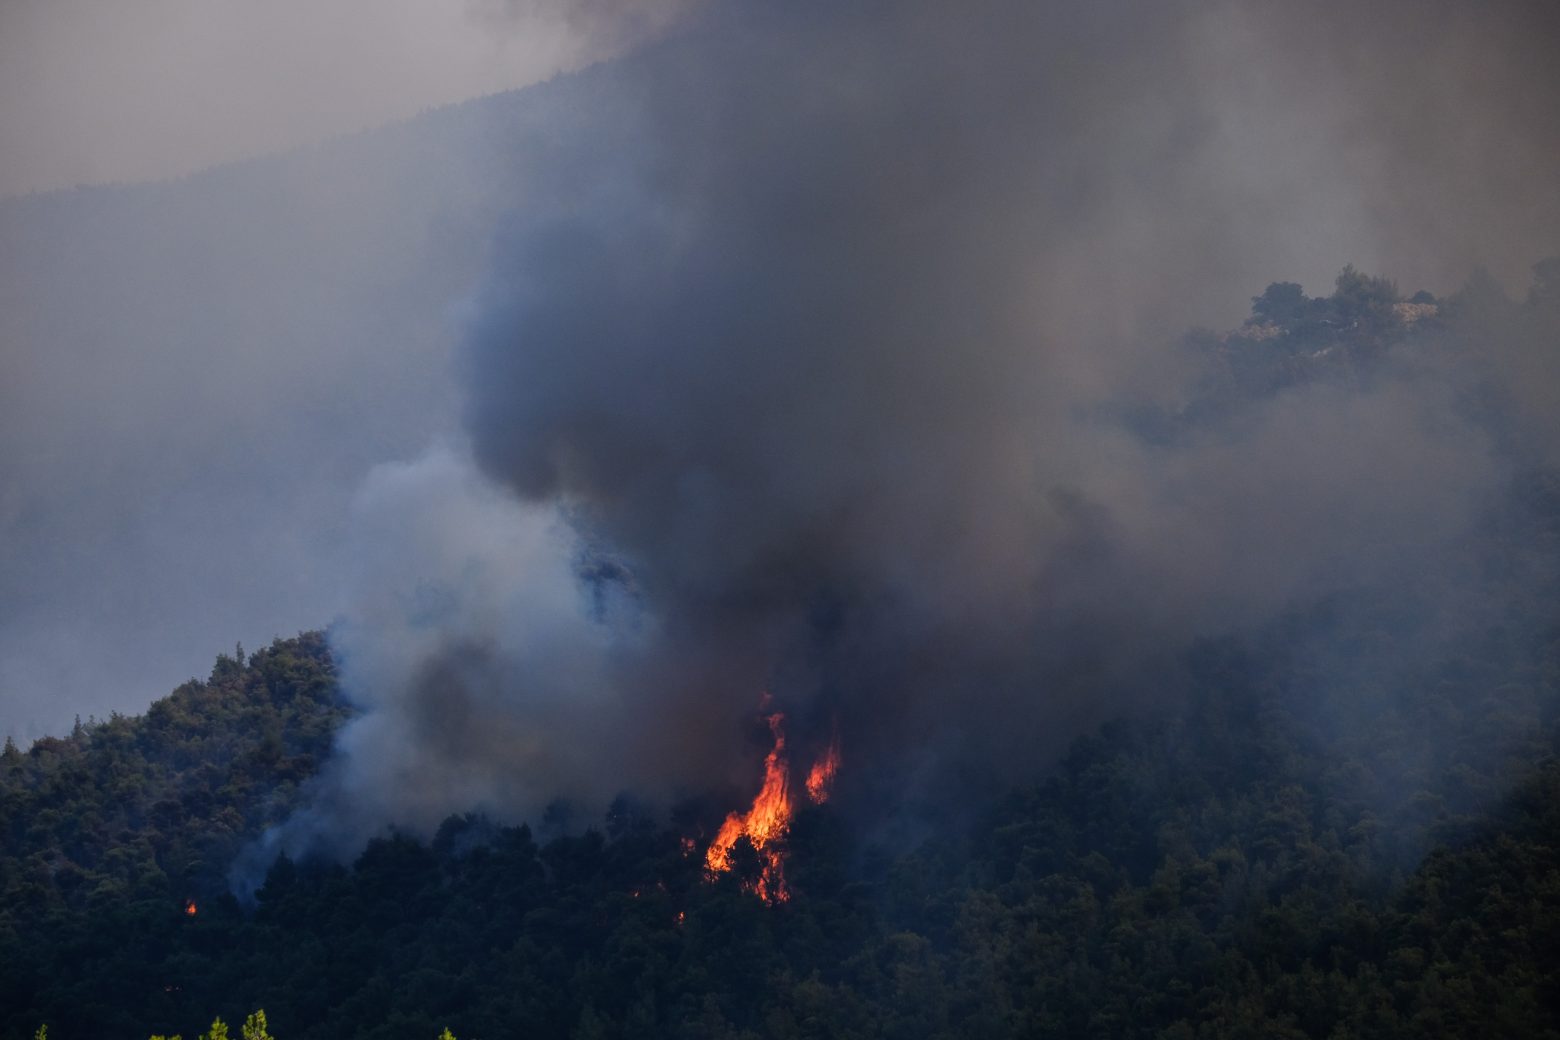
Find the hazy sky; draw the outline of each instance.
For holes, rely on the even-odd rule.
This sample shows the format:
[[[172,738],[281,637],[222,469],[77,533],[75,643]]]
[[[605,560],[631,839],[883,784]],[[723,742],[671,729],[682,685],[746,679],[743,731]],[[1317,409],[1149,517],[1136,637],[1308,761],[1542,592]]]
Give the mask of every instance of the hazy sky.
[[[186,677],[205,674],[214,650],[323,625],[335,616],[350,502],[372,466],[411,457],[458,426],[447,362],[454,316],[479,274],[501,212],[525,203],[516,190],[528,160],[514,148],[545,121],[540,106],[511,92],[495,104],[422,112],[531,84],[634,48],[674,22],[686,0],[625,5],[613,0],[276,0],[0,0],[0,546],[0,732],[23,740],[69,728],[71,717],[139,709]]]
[[[162,178],[411,116],[420,110],[534,82],[587,59],[591,52],[567,18],[534,9],[515,11],[489,0],[0,0],[0,195],[86,183]]]

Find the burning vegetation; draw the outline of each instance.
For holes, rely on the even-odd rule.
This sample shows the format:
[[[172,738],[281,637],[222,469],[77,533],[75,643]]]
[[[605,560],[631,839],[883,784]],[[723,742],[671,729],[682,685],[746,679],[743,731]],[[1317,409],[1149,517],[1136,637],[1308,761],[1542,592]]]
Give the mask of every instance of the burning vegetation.
[[[747,837],[760,858],[761,870],[751,889],[764,901],[772,904],[787,901],[790,895],[784,875],[785,841],[794,812],[790,763],[784,731],[785,714],[776,712],[764,717],[774,741],[764,761],[764,782],[748,811],[729,813],[705,855],[706,865],[712,875],[729,872],[733,867],[732,850],[740,838]],[[830,742],[823,756],[808,770],[805,785],[809,799],[817,805],[826,801],[839,765],[838,736]]]
[[[806,787],[809,798],[815,804],[821,805],[827,801],[840,764],[839,738],[836,731],[823,755],[810,769],[806,781]]]

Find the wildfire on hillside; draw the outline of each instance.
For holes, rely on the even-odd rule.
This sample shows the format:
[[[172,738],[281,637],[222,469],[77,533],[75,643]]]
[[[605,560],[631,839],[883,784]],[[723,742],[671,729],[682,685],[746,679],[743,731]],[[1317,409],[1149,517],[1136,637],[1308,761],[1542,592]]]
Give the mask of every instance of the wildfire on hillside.
[[[183,913],[187,916],[193,917],[198,913],[197,904],[193,898],[189,898],[184,901]]]
[[[791,772],[784,731],[785,714],[776,712],[764,717],[774,740],[764,762],[764,782],[748,811],[729,813],[706,854],[706,865],[712,876],[732,870],[731,852],[739,838],[746,836],[760,857],[761,870],[751,889],[764,901],[772,904],[788,901],[790,894],[784,875],[784,843],[794,811],[791,789]],[[839,765],[838,739],[831,742],[824,755],[808,772],[806,783],[809,798],[818,805],[826,800]]]

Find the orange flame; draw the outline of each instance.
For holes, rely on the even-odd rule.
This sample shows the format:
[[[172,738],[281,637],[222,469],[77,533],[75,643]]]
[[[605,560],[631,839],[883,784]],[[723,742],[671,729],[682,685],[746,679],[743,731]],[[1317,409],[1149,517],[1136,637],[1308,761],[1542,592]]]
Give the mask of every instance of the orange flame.
[[[806,788],[812,803],[821,805],[827,801],[840,764],[840,751],[837,732],[825,750],[824,755],[811,768],[806,779]]]
[[[782,851],[779,846],[788,830],[793,810],[790,792],[790,779],[783,727],[784,714],[776,713],[765,717],[775,741],[764,761],[764,784],[747,813],[733,812],[727,817],[706,854],[706,866],[713,874],[731,871],[731,849],[740,837],[747,836],[763,862],[760,875],[754,885],[754,891],[766,902],[783,902],[789,899],[789,891],[784,880]]]
[[[791,896],[784,877],[784,840],[789,830],[794,809],[791,794],[791,776],[783,726],[784,714],[776,712],[764,717],[773,737],[773,745],[764,762],[764,782],[749,811],[729,813],[706,853],[706,866],[712,876],[732,870],[731,851],[738,839],[746,835],[759,856],[762,870],[750,888],[765,902],[786,902]],[[806,778],[806,790],[811,801],[818,805],[826,802],[840,765],[840,750],[837,731],[821,758],[810,769]],[[769,706],[770,698],[766,692],[760,706]]]
[[[191,899],[186,899],[183,912],[187,916],[195,916],[197,913],[197,906],[195,900]]]

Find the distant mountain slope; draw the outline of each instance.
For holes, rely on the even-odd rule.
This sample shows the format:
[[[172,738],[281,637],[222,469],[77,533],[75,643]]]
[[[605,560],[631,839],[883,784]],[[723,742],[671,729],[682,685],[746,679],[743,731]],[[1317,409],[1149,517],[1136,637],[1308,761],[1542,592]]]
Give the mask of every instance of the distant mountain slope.
[[[559,190],[558,154],[579,145],[575,128],[594,80],[578,76],[435,111],[380,130],[162,183],[75,189],[0,200],[0,540],[7,546],[0,563],[0,731],[24,741],[68,726],[72,713],[139,709],[200,663],[191,649],[241,638],[257,643],[331,617],[342,560],[341,530],[352,495],[371,465],[406,458],[459,429],[449,362],[463,300],[472,289],[506,213],[519,206],[549,212]]]

